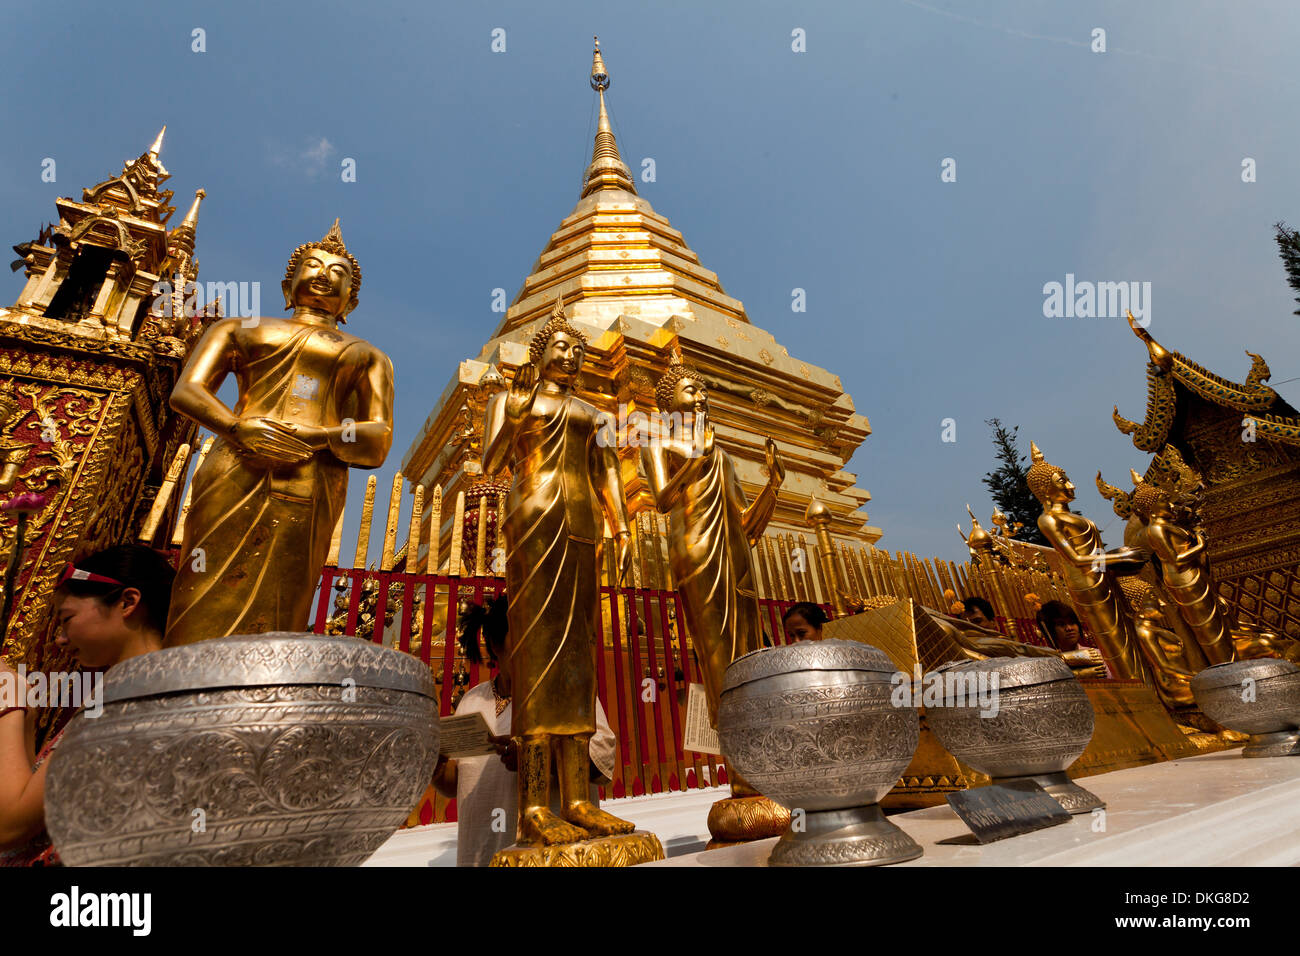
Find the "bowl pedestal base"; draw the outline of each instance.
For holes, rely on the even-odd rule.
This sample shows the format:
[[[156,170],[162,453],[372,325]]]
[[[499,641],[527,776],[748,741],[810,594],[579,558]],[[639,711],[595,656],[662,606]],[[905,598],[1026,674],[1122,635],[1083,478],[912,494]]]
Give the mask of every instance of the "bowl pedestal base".
[[[855,808],[821,811],[792,812],[791,826],[777,843],[768,861],[769,866],[876,866],[902,862],[921,857],[923,848],[897,826],[887,820],[878,803]]]
[[[1251,735],[1242,755],[1247,758],[1260,757],[1300,756],[1300,730],[1288,730],[1272,733]]]

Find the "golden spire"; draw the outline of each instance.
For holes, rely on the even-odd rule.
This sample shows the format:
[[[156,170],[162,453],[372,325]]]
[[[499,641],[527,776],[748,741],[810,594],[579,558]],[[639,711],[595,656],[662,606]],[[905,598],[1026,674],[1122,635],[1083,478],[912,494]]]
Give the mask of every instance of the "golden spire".
[[[1043,454],[1036,444],[1031,440],[1030,444],[1031,456],[1031,460],[1033,464],[1037,464],[1045,462]]]
[[[206,197],[206,192],[202,187],[196,190],[195,197],[179,228],[188,228],[192,231],[196,230],[200,205],[201,201]]]
[[[196,191],[194,199],[182,222],[168,234],[169,242],[169,254],[178,260],[182,257],[187,258],[193,256],[194,251],[199,209],[201,201],[206,195],[205,190],[201,188]]]
[[[629,167],[622,161],[610,122],[605,101],[605,92],[611,85],[599,48],[598,38],[594,38],[595,44],[590,84],[599,94],[599,116],[591,163],[587,169],[582,197],[585,197],[598,189],[619,188],[635,194],[636,192]]]
[[[161,151],[166,130],[166,124],[160,130],[148,151],[150,158],[156,161]]]

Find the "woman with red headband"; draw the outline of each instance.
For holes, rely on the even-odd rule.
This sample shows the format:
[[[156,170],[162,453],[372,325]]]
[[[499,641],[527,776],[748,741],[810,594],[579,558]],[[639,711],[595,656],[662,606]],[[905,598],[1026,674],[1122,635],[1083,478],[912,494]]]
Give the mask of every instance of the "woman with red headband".
[[[151,549],[134,544],[105,549],[67,568],[54,593],[55,644],[71,647],[82,670],[104,670],[123,660],[160,648],[167,615],[174,572],[166,559]],[[64,732],[51,735],[37,753],[35,749],[36,710],[18,700],[17,705],[0,708],[0,866],[58,865],[57,859],[44,828],[44,785],[48,758]],[[0,658],[0,673],[13,686],[17,686],[18,674]]]

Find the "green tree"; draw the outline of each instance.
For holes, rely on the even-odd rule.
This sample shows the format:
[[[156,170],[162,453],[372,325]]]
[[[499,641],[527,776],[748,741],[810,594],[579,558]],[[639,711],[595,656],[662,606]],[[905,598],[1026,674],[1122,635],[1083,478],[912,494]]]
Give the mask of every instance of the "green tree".
[[[1275,226],[1276,233],[1275,238],[1279,248],[1279,254],[1284,264],[1289,284],[1296,293],[1296,301],[1300,304],[1300,231],[1290,229],[1282,222],[1277,222]],[[1300,308],[1293,314],[1300,315]]]
[[[1025,456],[1021,454],[1017,445],[1018,426],[1007,429],[997,417],[985,421],[992,430],[996,458],[1001,464],[982,479],[998,509],[1006,515],[1012,525],[1019,521],[1024,526],[1013,536],[1017,540],[1043,545],[1048,543],[1037,528],[1037,519],[1043,508],[1030,491],[1027,481],[1028,469]]]

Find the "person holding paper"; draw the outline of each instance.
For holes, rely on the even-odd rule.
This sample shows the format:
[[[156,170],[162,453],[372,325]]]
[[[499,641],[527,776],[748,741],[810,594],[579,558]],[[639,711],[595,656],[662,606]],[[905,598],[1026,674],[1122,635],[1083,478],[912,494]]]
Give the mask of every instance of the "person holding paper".
[[[497,668],[498,659],[505,655],[508,629],[506,595],[502,593],[464,611],[460,622],[462,654],[472,664],[485,662],[479,640],[486,648],[486,660],[497,672],[494,678],[479,683],[465,693],[455,711],[457,717],[479,712],[489,728],[498,755],[456,759],[440,756],[433,780],[435,788],[444,796],[457,799],[457,866],[486,866],[495,853],[515,843],[515,823],[518,811],[517,748],[510,735],[512,713],[509,669]],[[599,803],[595,785],[608,783],[614,771],[616,739],[598,699],[596,703],[596,730],[589,741],[591,802]],[[559,788],[551,788],[552,811],[559,812]]]

